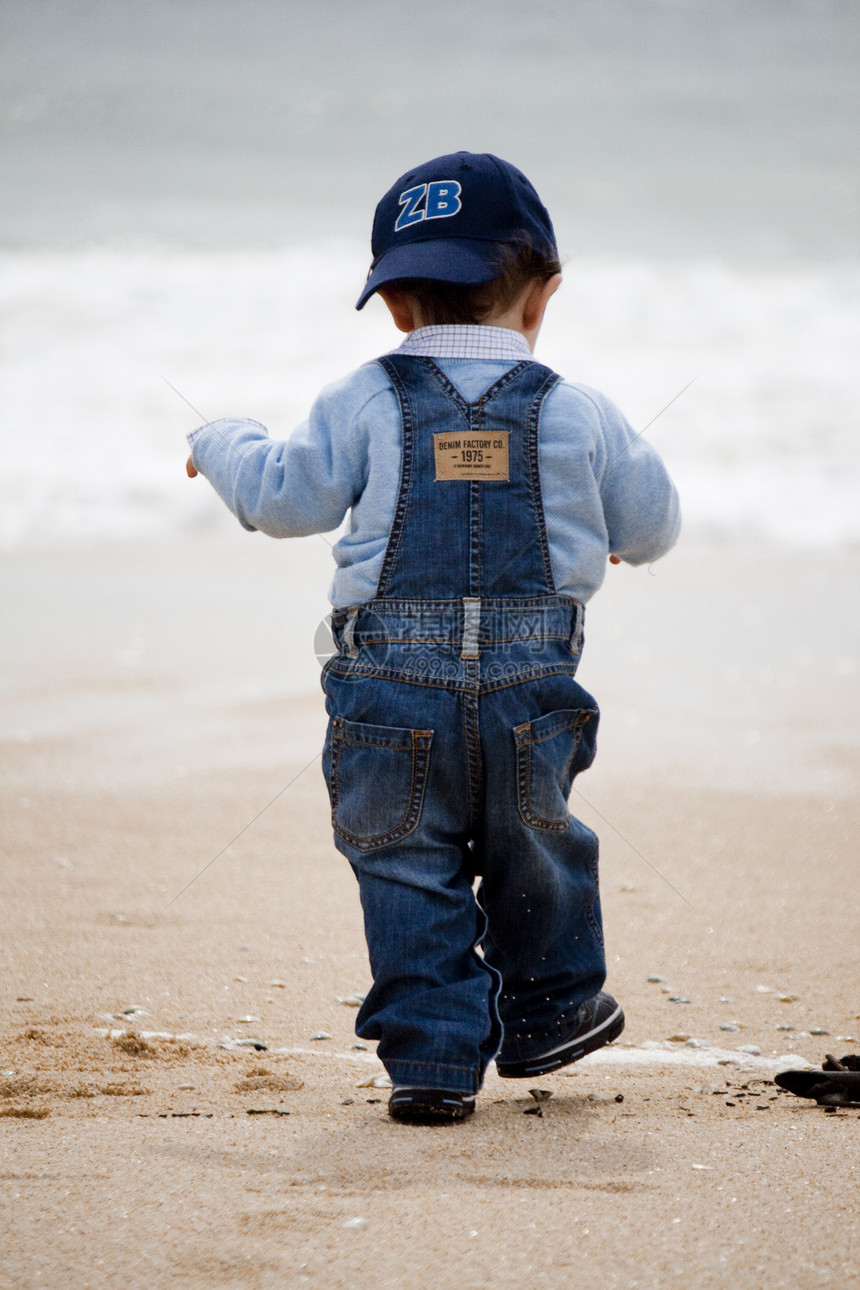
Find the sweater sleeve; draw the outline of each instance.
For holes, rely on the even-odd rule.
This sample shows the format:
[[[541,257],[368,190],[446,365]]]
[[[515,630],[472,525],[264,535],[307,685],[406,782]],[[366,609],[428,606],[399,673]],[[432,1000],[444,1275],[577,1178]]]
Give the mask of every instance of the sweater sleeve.
[[[636,433],[617,408],[605,397],[590,390],[586,392],[596,408],[602,429],[603,450],[599,455],[598,484],[605,520],[610,552],[631,565],[638,565],[656,560],[674,546],[680,534],[681,516],[677,491],[659,454],[641,435]]]
[[[226,418],[209,423],[188,435],[194,467],[207,479],[244,528],[281,539],[335,530],[366,485],[368,455],[360,412],[367,399],[348,379],[324,390],[313,405],[308,420],[299,426],[288,440],[270,440],[266,427],[254,420]]]

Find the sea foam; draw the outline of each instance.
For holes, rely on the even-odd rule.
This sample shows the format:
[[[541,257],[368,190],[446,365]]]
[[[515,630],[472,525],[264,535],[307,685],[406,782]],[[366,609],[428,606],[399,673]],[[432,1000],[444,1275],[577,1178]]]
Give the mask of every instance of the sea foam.
[[[0,354],[0,543],[135,536],[231,522],[208,489],[190,484],[184,475],[185,432],[204,420],[225,415],[254,416],[282,438],[303,418],[320,386],[397,344],[398,336],[379,301],[357,314],[353,306],[368,266],[365,248],[357,242],[327,241],[276,249],[190,253],[153,245],[109,245],[0,254],[0,294],[5,336]],[[687,532],[731,537],[740,535],[802,546],[828,547],[860,540],[858,409],[860,405],[860,264],[740,265],[715,262],[573,261],[566,265],[564,286],[550,305],[537,356],[569,378],[604,390],[661,451],[681,491]]]

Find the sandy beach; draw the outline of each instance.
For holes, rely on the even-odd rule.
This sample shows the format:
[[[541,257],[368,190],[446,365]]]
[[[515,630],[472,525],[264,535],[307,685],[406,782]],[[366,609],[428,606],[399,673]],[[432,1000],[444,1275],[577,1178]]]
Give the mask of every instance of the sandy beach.
[[[0,6],[0,135],[8,200],[0,205],[0,944],[0,1290],[853,1290],[860,1285],[860,1107],[828,1109],[778,1090],[776,1073],[860,1051],[860,940],[857,902],[860,622],[858,5],[842,0],[664,0],[579,4],[237,0],[43,0]],[[370,983],[356,882],[332,840],[320,756],[326,722],[319,677],[332,558],[327,538],[278,543],[242,531],[204,481],[185,477],[186,432],[219,415],[254,417],[281,439],[303,420],[322,387],[399,342],[383,302],[353,308],[369,268],[372,211],[397,174],[456,149],[485,149],[525,170],[551,213],[566,277],[541,333],[540,361],[608,395],[663,457],[681,496],[685,527],[678,550],[650,569],[613,568],[588,610],[581,680],[602,707],[597,762],[576,784],[570,808],[599,834],[609,979],[628,1019],[618,1043],[534,1084],[490,1076],[469,1121],[435,1129],[393,1123],[382,1064],[354,1035],[356,1008]]]
[[[325,724],[313,635],[325,611],[330,554],[319,538],[286,545],[220,529],[169,541],[21,549],[0,556],[6,627],[2,648],[3,990],[0,1002],[3,1284],[12,1287],[299,1287],[431,1290],[568,1286],[808,1289],[860,1281],[857,1168],[860,1109],[827,1111],[773,1086],[776,1069],[860,1050],[860,955],[856,897],[857,777],[860,758],[857,639],[860,556],[689,542],[651,570],[612,569],[589,612],[581,678],[604,710],[597,763],[577,784],[571,808],[600,833],[610,988],[625,1005],[628,1029],[613,1048],[529,1086],[490,1075],[471,1122],[429,1130],[389,1122],[380,1063],[353,1035],[354,1001],[370,984],[354,880],[332,843],[319,755]]]

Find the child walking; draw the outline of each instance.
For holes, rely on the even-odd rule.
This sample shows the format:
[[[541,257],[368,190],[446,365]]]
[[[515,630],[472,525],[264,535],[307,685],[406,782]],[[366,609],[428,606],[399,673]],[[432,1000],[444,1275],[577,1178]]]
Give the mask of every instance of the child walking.
[[[357,1017],[356,1034],[373,1041],[394,1085],[388,1112],[399,1121],[446,1122],[468,1117],[491,1061],[502,1078],[532,1078],[555,1070],[616,1039],[625,1025],[622,1009],[607,991],[598,881],[598,838],[567,810],[572,781],[593,762],[598,716],[596,701],[574,680],[583,644],[584,605],[603,581],[607,561],[654,561],[675,543],[680,523],[676,492],[659,457],[600,393],[564,380],[532,357],[545,309],[562,278],[551,219],[526,176],[494,155],[462,152],[437,158],[401,176],[376,207],[372,266],[357,308],[378,291],[406,338],[400,347],[323,390],[304,424],[285,442],[272,441],[256,421],[220,420],[192,432],[188,474],[204,474],[244,526],[279,538],[333,530],[350,517],[335,547],[332,620],[337,652],[323,670],[329,723],[323,758],[336,842],[358,878],[373,983]]]

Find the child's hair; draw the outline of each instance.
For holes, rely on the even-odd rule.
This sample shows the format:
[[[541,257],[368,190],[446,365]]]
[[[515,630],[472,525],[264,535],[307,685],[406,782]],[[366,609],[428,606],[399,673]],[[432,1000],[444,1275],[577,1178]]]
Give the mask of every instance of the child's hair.
[[[397,279],[386,284],[391,288],[413,297],[418,305],[426,325],[480,325],[489,317],[505,312],[529,283],[535,280],[545,282],[562,271],[558,255],[550,255],[536,249],[529,238],[525,237],[515,242],[499,244],[499,274],[488,281],[475,284],[462,284],[422,278]]]

